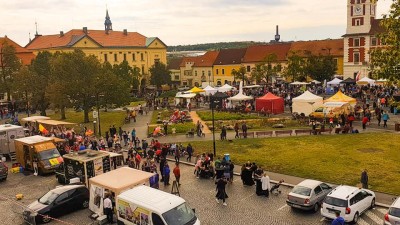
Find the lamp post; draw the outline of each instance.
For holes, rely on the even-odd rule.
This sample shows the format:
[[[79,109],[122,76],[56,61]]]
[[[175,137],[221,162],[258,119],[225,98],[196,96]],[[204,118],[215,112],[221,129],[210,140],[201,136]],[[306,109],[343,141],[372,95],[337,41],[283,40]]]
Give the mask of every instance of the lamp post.
[[[215,104],[217,104],[220,102],[217,100],[212,96],[210,98],[211,109],[212,111],[212,118],[213,134],[213,153],[215,158],[216,156],[216,151],[215,134],[215,123],[214,112]]]
[[[211,85],[211,81],[210,77],[211,79],[211,74],[210,73],[208,74],[209,80],[209,85]]]

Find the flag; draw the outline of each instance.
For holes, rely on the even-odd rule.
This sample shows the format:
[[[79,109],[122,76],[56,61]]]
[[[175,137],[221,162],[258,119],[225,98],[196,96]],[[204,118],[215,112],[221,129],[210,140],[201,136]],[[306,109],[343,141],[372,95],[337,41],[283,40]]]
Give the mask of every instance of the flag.
[[[43,134],[47,134],[48,132],[42,124],[39,124],[39,131]]]
[[[356,76],[356,82],[360,80],[361,78],[361,71],[358,71],[357,75]]]

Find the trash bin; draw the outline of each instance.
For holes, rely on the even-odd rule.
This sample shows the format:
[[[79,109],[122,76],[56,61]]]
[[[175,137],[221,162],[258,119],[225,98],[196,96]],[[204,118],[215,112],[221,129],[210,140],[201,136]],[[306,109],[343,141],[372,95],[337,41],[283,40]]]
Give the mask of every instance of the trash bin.
[[[395,123],[395,131],[400,131],[400,123]]]
[[[227,162],[229,162],[230,158],[230,154],[224,154],[224,157]]]

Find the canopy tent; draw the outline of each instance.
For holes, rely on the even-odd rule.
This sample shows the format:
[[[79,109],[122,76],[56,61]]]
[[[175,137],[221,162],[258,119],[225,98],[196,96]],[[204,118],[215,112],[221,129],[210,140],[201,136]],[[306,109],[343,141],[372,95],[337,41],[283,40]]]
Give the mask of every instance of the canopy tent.
[[[316,80],[312,80],[311,83],[317,84],[321,84],[321,82]]]
[[[253,98],[252,96],[248,96],[243,94],[243,89],[242,87],[243,83],[241,80],[239,88],[239,93],[236,95],[232,97],[228,98],[228,100],[233,101],[241,101],[252,100]]]
[[[312,93],[308,91],[306,91],[301,95],[295,98],[293,98],[292,103],[293,101],[292,107],[292,111],[300,114],[303,113],[307,116],[317,108],[322,106],[323,104],[323,98]]]
[[[334,79],[326,83],[329,85],[338,85],[343,81],[337,78],[334,78]]]
[[[205,95],[208,95],[206,96],[210,95],[215,94],[218,90],[214,88],[209,85],[203,89],[205,91]]]
[[[276,96],[270,92],[267,93],[267,94],[261,97],[256,99],[256,110],[259,111],[271,112],[273,114],[279,114],[284,112],[284,99],[281,97]]]
[[[90,187],[90,197],[89,206],[90,210],[99,215],[103,215],[103,200],[106,189],[112,192],[117,196],[124,191],[132,188],[139,185],[148,184],[151,177],[156,174],[134,169],[127,167],[122,167],[115,170],[93,177],[89,179]]]
[[[260,85],[251,85],[247,86],[244,86],[243,89],[248,89],[255,88],[259,88],[262,86]]]
[[[330,108],[341,107],[346,104],[350,104],[347,102],[326,102],[322,105],[325,107]]]
[[[223,86],[218,88],[219,93],[220,92],[225,92],[230,91],[235,88],[233,88],[233,87],[227,84],[223,85]]]
[[[346,79],[340,82],[342,84],[356,84],[356,81],[353,79],[349,77],[349,78]]]
[[[289,84],[292,85],[306,85],[309,83],[304,82],[300,82],[296,81]]]
[[[37,122],[39,120],[50,120],[50,117],[42,116],[32,116],[30,117],[26,117],[21,119],[22,122]]]
[[[53,126],[68,125],[76,125],[76,123],[72,123],[63,121],[51,120],[37,120],[37,122],[44,125]]]
[[[177,98],[192,98],[196,96],[197,95],[193,93],[181,92],[177,92],[176,96],[174,97]]]
[[[357,80],[357,84],[362,85],[369,85],[367,84],[373,85],[375,84],[375,80],[371,79],[367,77],[364,77],[358,81]]]
[[[337,93],[330,98],[324,101],[326,102],[324,103],[329,102],[345,102],[350,103],[353,107],[357,102],[358,101],[354,98],[352,98],[344,94],[339,90]]]
[[[383,83],[388,82],[388,80],[386,79],[379,79],[377,80],[376,81],[376,82]]]
[[[194,87],[187,92],[192,93],[200,93],[205,92],[203,89],[196,87]]]

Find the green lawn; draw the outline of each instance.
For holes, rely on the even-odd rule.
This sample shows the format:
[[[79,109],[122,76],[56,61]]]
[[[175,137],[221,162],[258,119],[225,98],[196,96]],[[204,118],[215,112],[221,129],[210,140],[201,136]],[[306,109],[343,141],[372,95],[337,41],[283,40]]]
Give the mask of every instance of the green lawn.
[[[160,125],[163,131],[163,127],[162,124],[157,124],[158,116],[159,113],[161,113],[160,119],[163,121],[165,120],[169,121],[170,117],[173,113],[173,110],[155,110],[152,115],[152,116],[149,128],[149,132],[152,132],[154,128],[158,125]],[[195,126],[192,122],[185,122],[184,124],[180,123],[172,124],[168,126],[168,131],[171,135],[172,131],[172,127],[176,129],[176,134],[186,134],[192,127],[194,130]]]
[[[358,185],[361,172],[365,167],[368,171],[371,189],[374,190],[399,195],[400,193],[400,154],[399,150],[400,142],[399,135],[391,133],[369,133],[367,134],[328,135],[291,137],[279,138],[255,139],[250,138],[248,139],[234,140],[233,142],[217,142],[217,155],[222,155],[229,152],[234,163],[240,165],[247,161],[253,161],[263,166],[266,170],[306,178],[310,178],[338,184]],[[194,148],[197,153],[208,152],[212,151],[212,141],[206,142],[192,142]]]
[[[100,111],[100,118],[102,135],[105,135],[105,132],[108,131],[110,125],[114,125],[117,129],[124,124],[124,121],[126,116],[126,112],[124,111],[110,111],[106,112]],[[80,132],[80,125],[81,123],[83,128],[85,126],[89,129],[93,130],[93,123],[92,112],[89,113],[89,120],[92,122],[87,123],[83,123],[83,116],[84,118],[83,112],[76,112],[73,110],[67,110],[66,115],[66,120],[64,121],[75,123],[78,125],[74,127],[75,131]],[[47,115],[52,118],[56,120],[60,120],[60,116],[61,117],[59,113],[54,113],[56,114]]]
[[[253,114],[235,113],[223,112],[214,112],[214,119],[217,120],[242,120],[253,119],[266,118]],[[212,121],[212,113],[209,109],[208,111],[198,111],[196,112],[200,118],[204,121]]]

